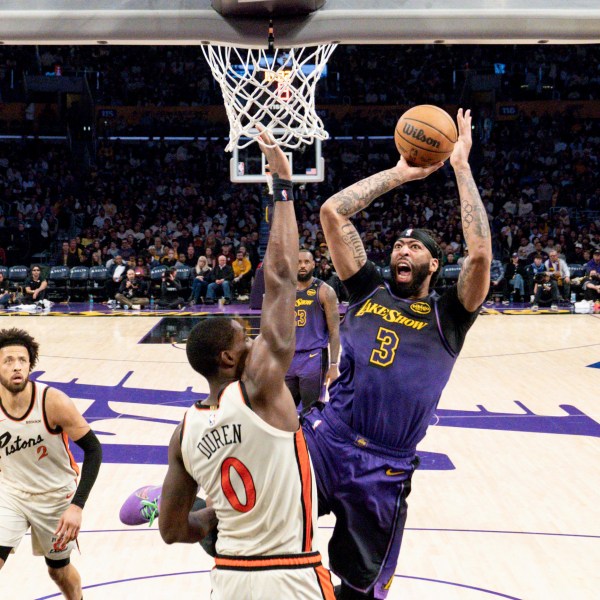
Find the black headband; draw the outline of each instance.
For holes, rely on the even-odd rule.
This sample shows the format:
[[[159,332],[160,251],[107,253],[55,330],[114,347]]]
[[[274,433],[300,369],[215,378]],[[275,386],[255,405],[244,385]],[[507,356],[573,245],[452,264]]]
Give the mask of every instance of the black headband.
[[[442,250],[435,240],[423,229],[414,229],[410,228],[404,230],[399,236],[399,238],[411,238],[420,241],[428,250],[433,257],[439,260],[441,265]]]

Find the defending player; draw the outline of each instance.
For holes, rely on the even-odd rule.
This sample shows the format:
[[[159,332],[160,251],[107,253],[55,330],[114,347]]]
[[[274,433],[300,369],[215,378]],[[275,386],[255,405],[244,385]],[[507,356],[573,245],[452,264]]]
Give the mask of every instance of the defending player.
[[[440,296],[431,291],[441,266],[441,249],[426,230],[406,229],[394,244],[390,263],[392,281],[386,284],[366,256],[359,234],[349,220],[382,194],[408,181],[424,178],[439,168],[441,163],[427,168],[410,167],[403,157],[395,167],[362,180],[328,199],[321,209],[321,221],[336,270],[350,293],[349,309],[341,326],[342,352],[339,377],[330,388],[330,402],[320,411],[314,409],[307,415],[303,425],[317,477],[320,514],[332,511],[338,519],[329,546],[330,567],[343,581],[340,598],[385,598],[393,579],[407,513],[407,502],[413,471],[419,465],[415,447],[422,440],[467,334],[488,291],[491,256],[491,243],[487,216],[467,160],[471,146],[471,114],[458,110],[459,138],[450,159],[457,179],[464,235],[469,251],[457,284]]]
[[[29,374],[37,362],[39,345],[26,331],[14,328],[0,330],[0,463],[2,470],[0,481],[0,569],[4,565],[10,552],[15,550],[30,527],[34,555],[44,555],[51,579],[58,585],[63,595],[70,600],[80,600],[82,596],[81,580],[78,572],[69,560],[81,527],[82,511],[98,473],[102,458],[102,450],[98,440],[83,417],[64,393],[40,383],[29,381]],[[69,450],[69,438],[85,451],[81,479],[77,486],[78,467]]]
[[[339,316],[337,298],[333,288],[313,275],[315,264],[311,251],[300,249],[298,261],[298,281],[296,295],[296,343],[294,357],[285,378],[285,382],[292,394],[295,403],[304,414],[324,396],[326,382],[334,381],[338,376],[338,359],[340,347],[339,336]]]
[[[208,380],[210,393],[206,400],[191,407],[170,441],[168,471],[161,494],[159,526],[162,537],[167,543],[200,541],[218,523],[216,568],[211,571],[212,600],[264,598],[334,598],[330,577],[314,547],[313,538],[316,522],[316,487],[305,441],[291,395],[283,380],[294,353],[295,331],[294,308],[298,251],[298,234],[292,199],[291,172],[287,159],[280,149],[263,147],[274,178],[274,217],[264,263],[265,289],[260,335],[252,342],[238,321],[222,318],[207,318],[192,330],[186,348],[190,365]],[[201,511],[190,512],[200,484],[215,504]]]

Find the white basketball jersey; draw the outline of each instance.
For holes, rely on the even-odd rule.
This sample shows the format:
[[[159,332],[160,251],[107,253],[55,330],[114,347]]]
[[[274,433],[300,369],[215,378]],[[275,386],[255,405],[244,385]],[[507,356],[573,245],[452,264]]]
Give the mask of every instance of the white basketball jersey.
[[[225,388],[216,406],[193,405],[186,413],[182,430],[181,448],[185,468],[213,500],[218,522],[217,553],[235,556],[263,556],[277,554],[297,554],[311,551],[313,547],[313,529],[317,521],[316,483],[305,440],[301,428],[293,433],[276,429],[264,421],[250,408],[243,383],[238,380]]]
[[[59,428],[51,429],[48,423],[45,410],[45,400],[48,387],[44,384],[31,382],[31,399],[29,407],[25,414],[18,419],[8,414],[0,399],[0,466],[2,482],[18,490],[34,494],[50,492],[64,487],[77,478],[79,469],[69,449],[68,436]]]

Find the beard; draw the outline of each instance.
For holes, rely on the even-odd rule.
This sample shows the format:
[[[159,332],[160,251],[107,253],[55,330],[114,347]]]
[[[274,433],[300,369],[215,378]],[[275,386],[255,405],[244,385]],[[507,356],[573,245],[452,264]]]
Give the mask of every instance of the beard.
[[[2,377],[0,377],[0,384],[12,394],[17,394],[21,392],[26,388],[28,381],[28,377],[25,376],[22,382],[18,384],[13,383],[9,380]]]
[[[312,277],[312,272],[309,272],[304,274],[298,273],[297,278],[298,281],[301,282],[305,282],[309,281]]]
[[[408,282],[398,282],[395,275],[395,269],[392,270],[394,274],[390,282],[391,289],[394,295],[401,298],[407,298],[416,294],[420,289],[423,283],[429,275],[429,263],[425,263],[420,265],[414,265],[412,272],[412,280]]]

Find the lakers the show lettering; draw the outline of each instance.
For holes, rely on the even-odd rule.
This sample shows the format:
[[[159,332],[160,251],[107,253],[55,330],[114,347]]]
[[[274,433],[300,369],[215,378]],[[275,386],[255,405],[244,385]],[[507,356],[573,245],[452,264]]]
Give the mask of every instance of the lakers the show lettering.
[[[297,307],[302,306],[309,306],[313,304],[314,300],[303,299],[301,298],[297,298],[295,302],[295,306]]]
[[[356,317],[360,317],[367,314],[373,314],[381,317],[383,321],[398,324],[418,330],[422,329],[428,325],[428,323],[405,316],[402,312],[386,307],[371,301],[372,300],[367,300],[363,306],[359,310],[356,314]]]

